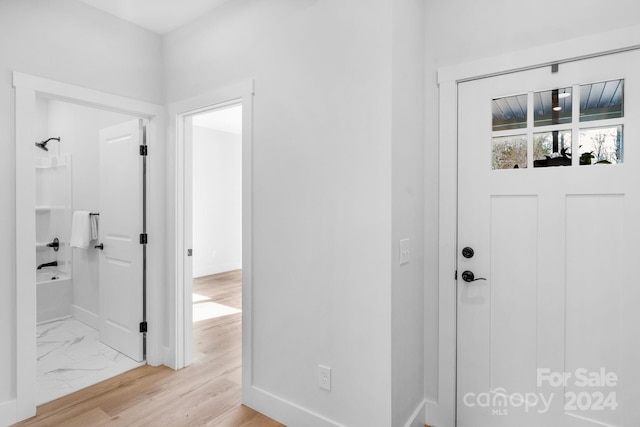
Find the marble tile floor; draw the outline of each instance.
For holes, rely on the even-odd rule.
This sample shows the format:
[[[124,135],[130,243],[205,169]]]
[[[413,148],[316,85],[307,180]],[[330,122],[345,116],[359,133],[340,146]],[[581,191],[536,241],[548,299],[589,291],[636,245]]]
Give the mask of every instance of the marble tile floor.
[[[36,404],[40,405],[125,372],[145,364],[131,359],[99,341],[99,333],[94,329],[72,318],[42,324],[37,326],[37,381]]]

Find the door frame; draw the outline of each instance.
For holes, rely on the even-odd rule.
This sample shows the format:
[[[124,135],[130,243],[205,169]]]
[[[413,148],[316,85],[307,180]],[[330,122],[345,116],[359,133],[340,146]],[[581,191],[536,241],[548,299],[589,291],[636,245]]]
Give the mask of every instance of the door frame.
[[[16,260],[16,288],[15,301],[16,337],[15,406],[9,415],[13,422],[36,415],[36,301],[35,268],[36,262],[35,249],[35,192],[36,186],[33,162],[34,123],[36,119],[36,98],[42,97],[125,114],[148,120],[149,128],[147,142],[150,148],[150,153],[147,159],[147,208],[160,213],[150,217],[147,223],[148,233],[152,236],[147,247],[147,266],[162,266],[164,246],[163,187],[164,149],[165,110],[163,106],[107,93],[18,72],[12,72],[15,100],[15,118],[16,192],[15,199],[16,225],[15,238]],[[161,302],[164,280],[163,271],[159,268],[148,268],[147,275],[149,286],[147,292],[148,322],[150,331],[147,335],[147,364],[158,366],[161,362],[162,320],[161,311],[163,307]]]
[[[197,114],[232,105],[242,105],[242,300],[242,380],[243,400],[252,383],[252,343],[253,227],[252,189],[253,155],[253,110],[254,82],[250,80],[242,83],[222,88],[215,91],[169,105],[169,135],[171,142],[168,147],[167,157],[174,160],[167,162],[167,166],[174,169],[167,174],[171,180],[168,184],[169,199],[167,215],[172,219],[167,223],[170,228],[169,236],[173,241],[169,246],[169,263],[172,270],[169,276],[173,281],[167,296],[171,315],[169,322],[169,343],[164,363],[176,370],[189,365],[192,361],[193,332],[192,311],[192,280],[187,251],[192,240],[188,233],[192,229],[191,218],[192,207],[189,191],[192,174],[192,164],[189,160],[192,147],[187,132],[191,132],[190,125],[192,117]]]
[[[640,49],[640,25],[536,47],[512,53],[482,59],[472,62],[438,68],[439,104],[439,142],[438,225],[439,231],[438,252],[439,256],[438,265],[438,386],[436,399],[427,399],[426,422],[430,425],[456,426],[457,318],[457,282],[455,278],[457,267],[457,219],[458,199],[457,188],[458,166],[457,135],[458,85],[463,82],[595,57],[631,50]]]

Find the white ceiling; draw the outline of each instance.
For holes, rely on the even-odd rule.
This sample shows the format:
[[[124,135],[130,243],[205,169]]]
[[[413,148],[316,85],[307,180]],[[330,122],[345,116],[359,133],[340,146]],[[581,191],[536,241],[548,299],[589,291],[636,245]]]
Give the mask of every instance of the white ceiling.
[[[79,0],[89,5],[145,28],[158,34],[165,34],[186,24],[217,7],[228,0]]]
[[[193,125],[230,133],[238,134],[242,134],[242,109],[241,105],[237,105],[230,107],[216,110],[202,114],[193,117]]]

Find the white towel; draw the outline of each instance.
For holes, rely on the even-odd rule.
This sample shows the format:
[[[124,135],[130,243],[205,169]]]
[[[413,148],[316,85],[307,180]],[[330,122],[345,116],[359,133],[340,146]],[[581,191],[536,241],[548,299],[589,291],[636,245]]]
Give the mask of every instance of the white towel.
[[[83,249],[88,249],[91,238],[91,228],[89,211],[75,211],[73,215],[70,246]]]
[[[93,214],[95,215],[90,215],[91,238],[91,240],[95,240],[98,239],[98,215]]]

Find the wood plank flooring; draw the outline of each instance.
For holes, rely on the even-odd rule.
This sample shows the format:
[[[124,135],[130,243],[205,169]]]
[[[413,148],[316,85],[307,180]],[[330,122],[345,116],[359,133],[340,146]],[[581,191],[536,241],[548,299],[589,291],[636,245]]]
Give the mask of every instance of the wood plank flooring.
[[[13,426],[59,426],[69,427],[106,426],[187,426],[246,427],[274,427],[283,425],[241,404],[241,313],[215,318],[194,323],[194,364],[178,371],[163,367],[144,366],[38,407],[37,415]],[[204,296],[217,303],[241,309],[241,270],[195,279],[193,283],[194,293]]]

